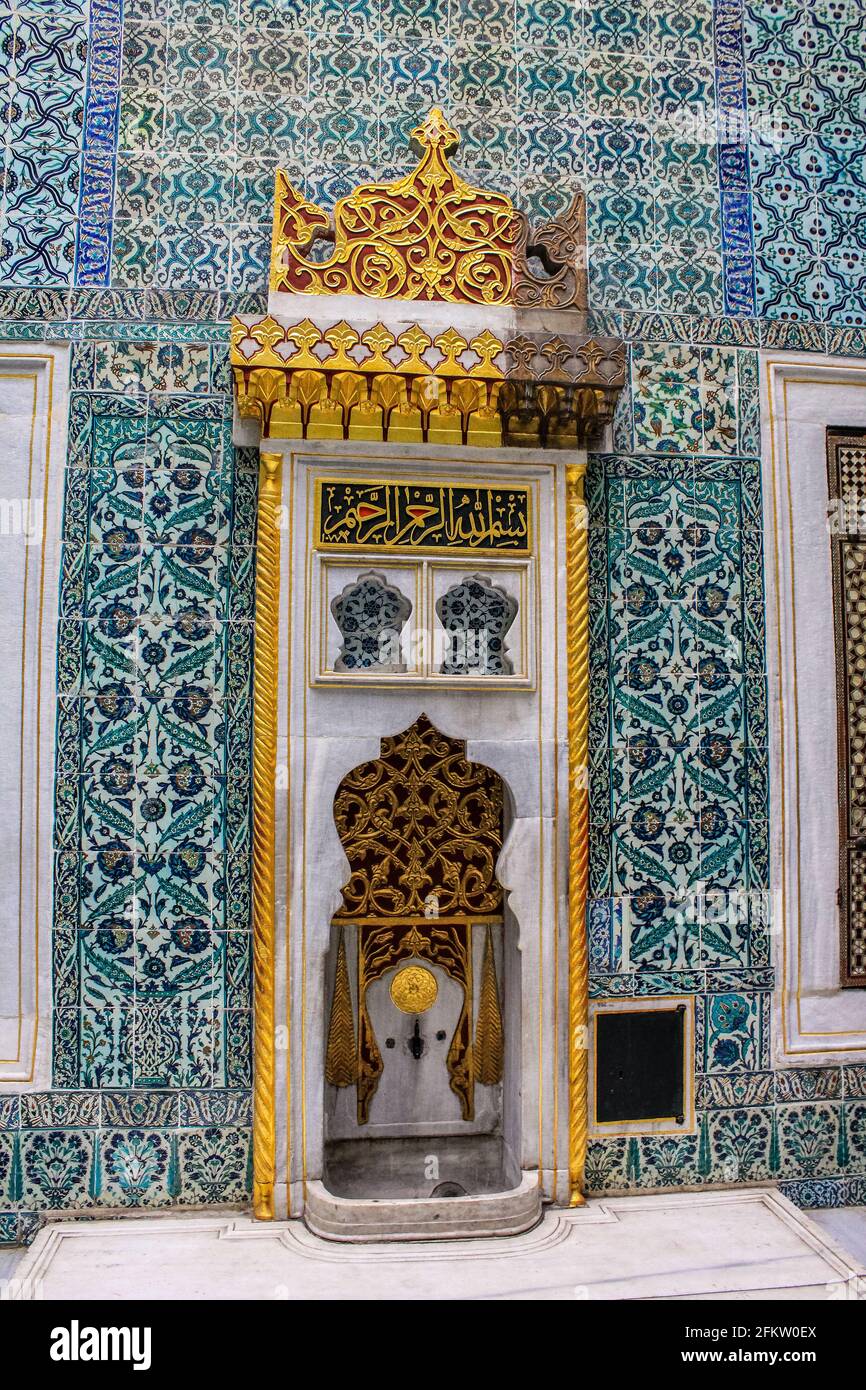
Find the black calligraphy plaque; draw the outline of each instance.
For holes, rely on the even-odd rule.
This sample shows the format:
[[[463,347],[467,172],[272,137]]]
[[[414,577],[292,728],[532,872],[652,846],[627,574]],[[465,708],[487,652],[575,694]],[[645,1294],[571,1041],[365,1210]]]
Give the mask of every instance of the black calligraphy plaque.
[[[667,1009],[596,1013],[596,1119],[599,1124],[634,1121],[671,1119],[683,1123],[684,1087],[684,1044],[685,1008]]]
[[[315,543],[318,548],[383,551],[408,550],[436,553],[490,553],[524,555],[530,553],[531,521],[531,501],[529,489],[520,487],[339,479],[318,479],[316,484]]]

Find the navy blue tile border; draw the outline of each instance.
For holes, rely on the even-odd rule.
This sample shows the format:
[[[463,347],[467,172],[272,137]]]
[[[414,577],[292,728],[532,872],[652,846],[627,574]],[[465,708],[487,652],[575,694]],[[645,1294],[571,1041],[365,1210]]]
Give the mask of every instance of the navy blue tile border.
[[[82,173],[75,255],[74,282],[78,286],[91,288],[110,285],[110,275],[114,192],[119,119],[123,10],[123,0],[91,0],[87,83],[82,154]]]
[[[713,14],[714,32],[717,144],[722,240],[724,305],[727,315],[754,316],[756,312],[750,171],[746,98],[746,75],[743,38],[743,0],[714,0]]]
[[[866,1180],[861,1177],[831,1177],[802,1180],[785,1181],[779,1182],[779,1191],[797,1206],[803,1209],[823,1209],[862,1205],[866,1199]]]

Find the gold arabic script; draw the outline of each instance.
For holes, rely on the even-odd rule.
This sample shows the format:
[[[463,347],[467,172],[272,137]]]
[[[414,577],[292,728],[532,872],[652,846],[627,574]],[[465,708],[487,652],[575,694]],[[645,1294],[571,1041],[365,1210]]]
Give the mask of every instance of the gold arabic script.
[[[530,532],[530,496],[527,489],[508,487],[460,486],[318,479],[317,487],[317,546],[356,549],[470,550],[528,554]]]

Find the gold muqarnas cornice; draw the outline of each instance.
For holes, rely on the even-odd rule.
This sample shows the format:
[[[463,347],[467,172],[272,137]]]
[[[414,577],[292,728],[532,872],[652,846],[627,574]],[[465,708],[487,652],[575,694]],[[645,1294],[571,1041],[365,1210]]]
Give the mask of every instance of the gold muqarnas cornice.
[[[584,198],[577,193],[565,215],[534,230],[506,196],[472,187],[451,167],[448,157],[459,138],[436,107],[412,135],[421,157],[415,169],[399,181],[361,185],[337,204],[333,217],[304,199],[281,170],[277,174],[271,270],[271,313],[232,319],[231,358],[240,415],[257,420],[265,437],[376,440],[498,446],[582,447],[609,419],[625,377],[625,349],[621,340],[594,336],[587,328]],[[323,244],[331,250],[324,260],[318,253]]]

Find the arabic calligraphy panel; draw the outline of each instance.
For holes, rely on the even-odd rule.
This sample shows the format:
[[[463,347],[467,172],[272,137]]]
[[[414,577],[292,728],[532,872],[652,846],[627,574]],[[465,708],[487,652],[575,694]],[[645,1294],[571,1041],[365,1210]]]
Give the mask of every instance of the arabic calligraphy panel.
[[[520,487],[335,479],[322,478],[316,482],[315,547],[375,551],[408,550],[424,553],[458,553],[528,555],[531,548],[531,501],[529,489]]]

